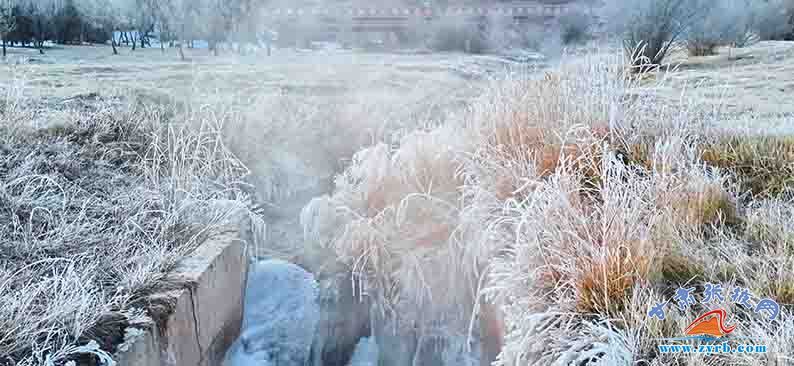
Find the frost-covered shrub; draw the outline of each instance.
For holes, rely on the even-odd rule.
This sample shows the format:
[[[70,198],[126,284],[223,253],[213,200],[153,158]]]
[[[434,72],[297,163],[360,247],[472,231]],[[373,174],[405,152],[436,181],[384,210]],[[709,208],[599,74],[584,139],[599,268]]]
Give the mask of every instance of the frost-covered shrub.
[[[487,33],[476,24],[459,21],[442,21],[433,28],[430,43],[432,49],[436,51],[460,51],[474,53],[485,53],[489,48]]]
[[[606,10],[607,24],[622,37],[624,47],[632,65],[638,71],[645,71],[661,64],[670,51],[681,42],[685,40],[685,35],[694,24],[700,21],[708,11],[710,2],[703,0],[638,0],[634,1],[621,1],[610,3]]]
[[[758,19],[757,24],[757,31],[761,40],[794,40],[794,2],[787,0],[775,0],[759,1],[754,10],[757,14]]]
[[[593,24],[593,18],[591,16],[579,11],[575,11],[573,12],[568,12],[559,18],[559,27],[561,39],[564,44],[580,43],[586,40],[590,35]]]

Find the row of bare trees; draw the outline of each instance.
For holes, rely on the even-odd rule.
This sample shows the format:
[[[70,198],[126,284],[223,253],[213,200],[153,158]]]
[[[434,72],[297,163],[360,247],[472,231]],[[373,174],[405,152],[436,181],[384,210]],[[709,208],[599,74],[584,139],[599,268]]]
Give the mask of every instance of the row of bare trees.
[[[257,42],[261,32],[259,21],[259,10],[266,4],[266,0],[0,0],[0,36],[4,47],[9,42],[36,47],[43,53],[46,40],[58,43],[109,42],[115,55],[122,40],[133,48],[151,46],[151,39],[157,39],[162,49],[173,46],[179,49],[181,57],[185,58],[183,47],[192,45],[193,40],[206,40],[212,53],[218,54],[221,44],[243,44]]]

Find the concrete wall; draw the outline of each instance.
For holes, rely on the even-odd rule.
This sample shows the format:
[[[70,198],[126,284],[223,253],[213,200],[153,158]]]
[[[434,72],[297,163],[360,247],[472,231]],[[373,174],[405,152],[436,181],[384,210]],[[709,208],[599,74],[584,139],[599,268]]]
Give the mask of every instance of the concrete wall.
[[[128,332],[128,334],[139,333],[119,347],[119,352],[116,356],[119,366],[212,366],[221,365],[226,350],[239,334],[242,321],[244,293],[248,261],[244,245],[253,239],[250,221],[241,210],[228,220],[231,224],[224,227],[220,234],[213,236],[182,262],[174,275],[181,279],[186,284],[182,289],[161,293],[154,296],[174,304],[174,310],[161,326],[150,324],[144,327],[144,332]]]

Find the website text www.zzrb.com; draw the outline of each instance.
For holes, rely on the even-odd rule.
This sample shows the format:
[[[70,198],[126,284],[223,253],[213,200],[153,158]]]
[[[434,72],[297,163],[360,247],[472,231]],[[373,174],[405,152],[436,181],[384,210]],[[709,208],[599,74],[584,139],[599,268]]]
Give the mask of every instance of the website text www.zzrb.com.
[[[732,345],[727,342],[720,344],[687,345],[659,345],[658,348],[660,353],[670,354],[671,353],[682,353],[687,354],[696,353],[709,354],[732,353],[767,353],[767,346],[765,345],[744,344]]]

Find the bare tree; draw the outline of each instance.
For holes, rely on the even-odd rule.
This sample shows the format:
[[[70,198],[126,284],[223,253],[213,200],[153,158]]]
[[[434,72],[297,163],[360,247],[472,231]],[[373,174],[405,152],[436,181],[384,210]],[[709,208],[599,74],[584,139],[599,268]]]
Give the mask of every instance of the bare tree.
[[[58,10],[57,5],[55,0],[28,0],[26,4],[23,5],[31,21],[31,31],[32,29],[34,47],[38,49],[40,54],[44,54],[44,43],[47,37],[47,34],[52,25],[52,20]]]
[[[558,24],[562,43],[566,44],[579,43],[588,39],[594,25],[591,15],[577,9],[561,16],[558,20]]]
[[[244,44],[256,42],[257,28],[257,23],[263,20],[256,15],[260,12],[255,8],[262,4],[257,4],[252,0],[202,0],[198,2],[202,5],[199,17],[203,26],[201,33],[206,37],[211,51],[217,56],[220,44],[226,41],[231,41],[237,44],[241,53],[245,50]]]
[[[7,52],[6,48],[7,38],[8,34],[14,30],[16,25],[15,22],[15,17],[13,11],[15,4],[13,0],[0,0],[0,39],[2,39],[2,56],[6,58]]]
[[[728,23],[733,25],[728,28],[731,32],[727,37],[733,47],[745,47],[755,40],[754,33],[757,33],[757,29],[762,20],[761,13],[761,5],[762,1],[758,0],[726,0],[725,13]]]
[[[171,38],[171,30],[169,25],[168,12],[167,13],[168,5],[167,0],[160,1],[156,0],[145,0],[153,17],[153,27],[157,28],[161,52],[165,52],[165,44],[167,40]]]
[[[756,13],[758,18],[756,29],[760,38],[766,40],[784,39],[788,36],[794,36],[794,1],[790,0],[758,0],[753,9]]]
[[[259,31],[258,27],[262,20],[260,15],[261,11],[261,7],[265,6],[266,2],[250,0],[237,0],[232,15],[232,27],[231,31],[234,37],[242,46],[250,43],[257,44]],[[244,51],[243,46],[240,51]]]
[[[736,43],[743,43],[741,37],[745,37],[753,18],[752,11],[755,0],[715,0],[710,11],[697,21],[692,24],[686,36],[686,45],[690,55],[695,56],[703,56],[716,54],[716,47]]]
[[[122,12],[126,28],[128,28],[131,40],[130,41],[131,47],[133,51],[139,46],[144,49],[149,41],[149,36],[154,30],[157,18],[156,14],[158,10],[157,0],[129,0],[122,4],[119,4]]]
[[[112,50],[114,55],[118,55],[115,32],[119,24],[122,24],[124,10],[128,4],[128,0],[82,0],[78,2],[79,9],[83,15],[102,27],[107,33],[111,41]]]
[[[161,0],[161,4],[162,18],[168,29],[173,30],[177,40],[177,45],[181,60],[186,60],[184,52],[184,45],[188,39],[195,35],[197,27],[196,25],[198,17],[197,10],[201,8],[196,6],[194,2],[190,0]]]
[[[194,39],[201,39],[207,41],[210,52],[217,55],[222,44],[229,41],[233,41],[240,45],[258,41],[258,34],[263,33],[262,27],[262,20],[260,10],[267,4],[267,0],[148,0],[154,1],[156,9],[152,12],[160,29],[161,33],[165,30],[176,38],[181,59],[185,61],[184,44],[190,45]]]
[[[691,55],[706,55],[716,53],[716,46],[729,45],[737,47],[743,47],[758,39],[766,40],[767,39],[782,38],[793,29],[786,9],[794,9],[794,3],[789,0],[713,0],[712,9],[701,19],[693,24],[686,37],[686,42]]]
[[[218,55],[218,49],[219,45],[226,37],[233,21],[234,5],[237,1],[215,0],[203,0],[198,2],[200,3],[199,14],[201,28],[200,32],[204,37],[208,43],[209,49],[213,54]]]
[[[157,4],[157,0],[136,0],[138,11],[137,15],[135,18],[135,22],[139,33],[140,47],[143,48],[150,44],[150,35],[154,30],[157,23],[159,9]]]

